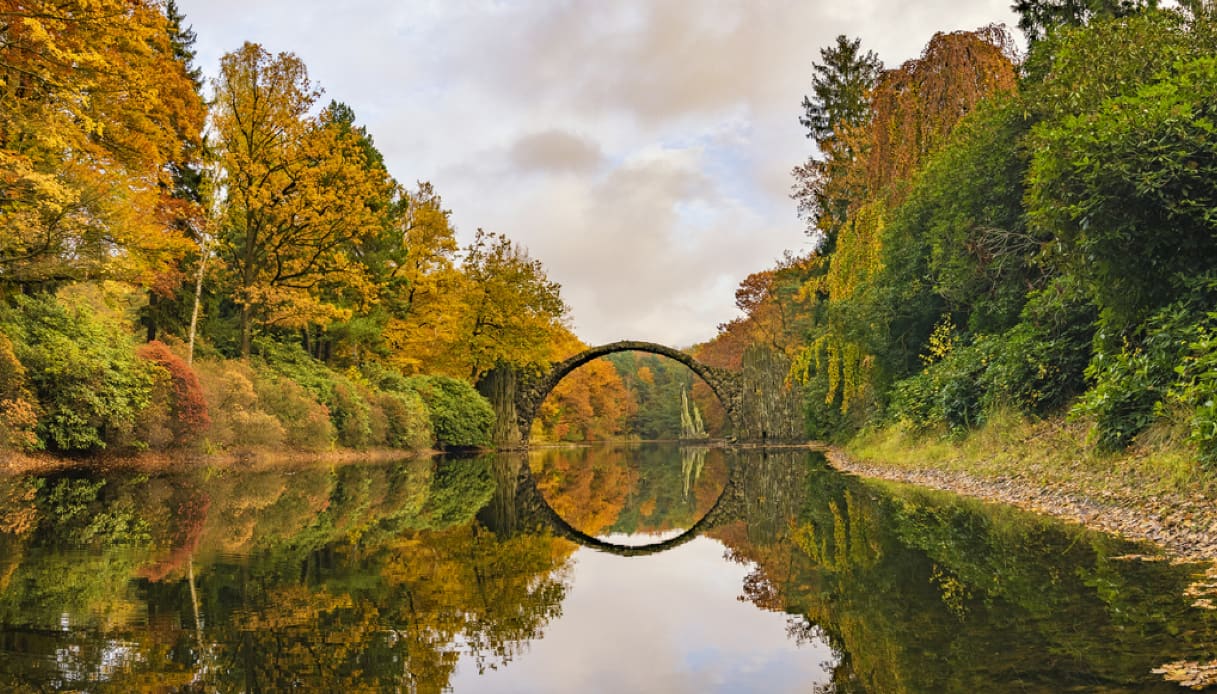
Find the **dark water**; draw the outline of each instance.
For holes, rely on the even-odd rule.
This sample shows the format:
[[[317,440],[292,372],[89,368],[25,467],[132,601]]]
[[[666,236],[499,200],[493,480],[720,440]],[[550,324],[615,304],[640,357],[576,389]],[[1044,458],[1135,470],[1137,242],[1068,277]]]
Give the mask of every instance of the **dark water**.
[[[540,451],[532,454],[262,473],[0,479],[0,691],[473,691],[1182,692],[1150,671],[1166,662],[1217,658],[1217,619],[1184,593],[1203,567],[1132,558],[1146,549],[1019,512],[946,495],[841,476],[810,452],[753,453],[644,447]]]

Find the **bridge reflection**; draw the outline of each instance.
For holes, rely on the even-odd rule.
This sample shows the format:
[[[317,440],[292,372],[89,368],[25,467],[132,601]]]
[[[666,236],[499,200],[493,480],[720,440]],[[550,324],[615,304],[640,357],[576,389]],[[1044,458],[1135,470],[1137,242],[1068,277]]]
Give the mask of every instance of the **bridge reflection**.
[[[674,549],[716,528],[746,519],[759,520],[758,516],[775,516],[755,526],[759,529],[771,525],[773,531],[781,532],[784,522],[794,511],[793,505],[783,502],[793,490],[802,489],[802,481],[790,477],[805,477],[807,466],[795,463],[806,459],[807,450],[786,450],[776,452],[722,448],[727,468],[726,483],[707,512],[677,535],[654,543],[639,545],[616,543],[586,532],[558,513],[546,497],[528,463],[528,453],[499,454],[494,465],[497,487],[495,498],[478,517],[498,534],[511,535],[522,532],[549,532],[591,549],[620,556],[647,556]]]

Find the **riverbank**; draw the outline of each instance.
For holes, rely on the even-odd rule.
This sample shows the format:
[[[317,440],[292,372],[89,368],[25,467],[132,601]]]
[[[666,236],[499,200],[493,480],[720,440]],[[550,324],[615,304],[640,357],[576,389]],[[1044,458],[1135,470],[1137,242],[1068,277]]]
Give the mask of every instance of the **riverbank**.
[[[222,471],[262,472],[274,470],[291,471],[321,465],[337,466],[358,463],[380,463],[441,455],[439,450],[411,450],[377,448],[364,450],[343,449],[315,452],[278,449],[258,449],[221,453],[179,452],[102,453],[79,457],[59,457],[42,453],[35,454],[6,452],[0,462],[0,476],[41,475],[73,470],[88,470],[92,472],[138,472],[148,474],[172,473],[203,469]]]
[[[830,447],[826,453],[834,468],[864,476],[899,481],[1009,504],[1129,538],[1153,542],[1180,559],[1217,560],[1217,473],[1206,472],[1178,440],[1170,435],[1151,436],[1121,454],[1100,454],[1087,444],[1087,426],[1055,420],[1034,422],[1002,417],[958,442],[930,436],[919,437],[894,429],[864,433],[842,447]]]

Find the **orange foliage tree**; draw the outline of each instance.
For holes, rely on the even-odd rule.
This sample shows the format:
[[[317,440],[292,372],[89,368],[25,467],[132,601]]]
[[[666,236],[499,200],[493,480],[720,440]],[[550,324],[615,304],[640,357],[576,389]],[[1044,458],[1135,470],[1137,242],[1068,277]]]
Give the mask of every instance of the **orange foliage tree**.
[[[27,285],[103,277],[119,278],[151,287],[174,269],[191,244],[161,213],[171,195],[169,163],[181,160],[184,147],[198,143],[205,111],[186,67],[174,54],[169,23],[159,2],[148,0],[69,0],[65,2],[0,0],[0,179],[0,274],[5,284]]]
[[[629,431],[629,419],[637,411],[637,403],[612,363],[599,358],[577,369],[559,383],[542,404],[534,421],[533,440],[574,441],[605,440],[624,437]],[[555,352],[564,358],[585,350],[587,346],[564,328],[556,343]]]

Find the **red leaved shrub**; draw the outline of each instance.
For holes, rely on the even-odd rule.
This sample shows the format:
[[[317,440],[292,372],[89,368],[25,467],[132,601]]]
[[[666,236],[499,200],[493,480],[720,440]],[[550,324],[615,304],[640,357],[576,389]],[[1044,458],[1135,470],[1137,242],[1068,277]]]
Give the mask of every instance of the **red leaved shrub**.
[[[154,363],[169,373],[172,394],[170,406],[172,418],[170,424],[175,445],[183,445],[196,439],[211,426],[207,403],[197,377],[189,365],[160,341],[153,341],[141,346],[136,353],[139,357]]]

